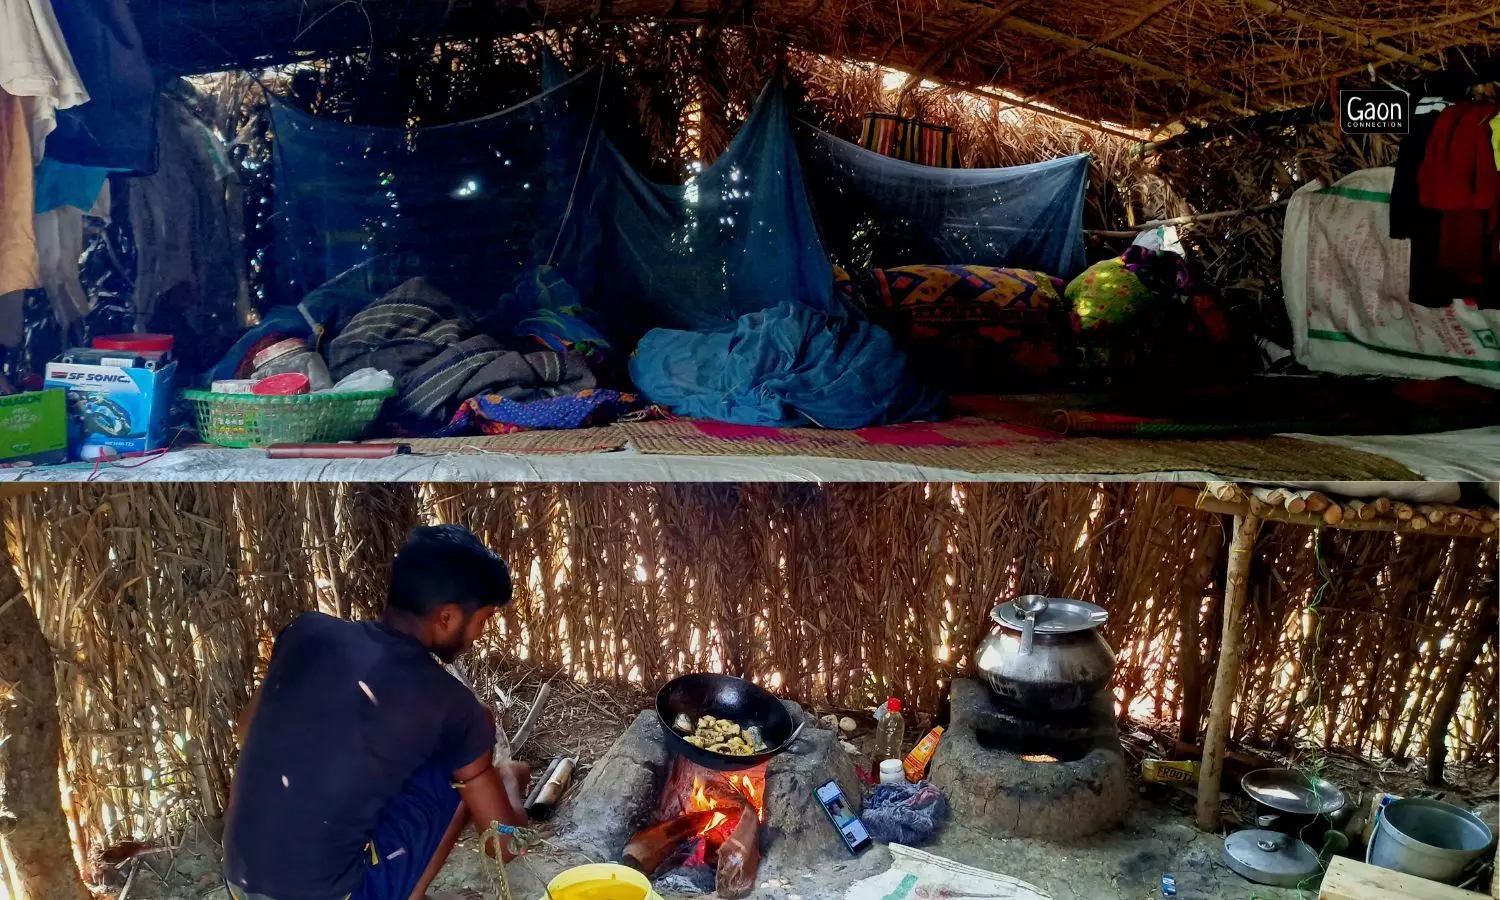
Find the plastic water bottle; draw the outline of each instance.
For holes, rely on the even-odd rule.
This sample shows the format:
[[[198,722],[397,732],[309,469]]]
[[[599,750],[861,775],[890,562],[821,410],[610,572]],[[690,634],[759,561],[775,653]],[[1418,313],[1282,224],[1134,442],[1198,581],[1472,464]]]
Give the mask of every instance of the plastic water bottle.
[[[890,697],[886,704],[887,713],[877,723],[873,758],[877,765],[883,761],[893,759],[900,761],[904,756],[904,719],[901,713],[901,702],[897,697]]]

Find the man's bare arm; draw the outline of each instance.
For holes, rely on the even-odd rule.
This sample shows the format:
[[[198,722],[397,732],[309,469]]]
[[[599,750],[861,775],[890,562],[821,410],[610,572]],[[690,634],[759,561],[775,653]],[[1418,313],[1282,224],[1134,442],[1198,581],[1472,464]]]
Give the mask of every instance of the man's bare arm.
[[[454,773],[455,781],[460,785],[459,791],[477,832],[482,836],[492,823],[515,826],[525,825],[529,820],[522,808],[530,776],[529,769],[524,763],[503,763],[497,768],[488,753]]]

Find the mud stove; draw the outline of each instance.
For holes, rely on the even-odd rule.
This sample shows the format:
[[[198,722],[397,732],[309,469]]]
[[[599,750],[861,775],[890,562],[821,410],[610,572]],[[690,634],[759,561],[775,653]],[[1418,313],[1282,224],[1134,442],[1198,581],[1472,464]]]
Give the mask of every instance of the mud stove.
[[[814,788],[834,778],[857,809],[862,790],[853,762],[839,745],[838,736],[794,703],[784,703],[794,722],[803,726],[795,741],[784,751],[757,766],[727,773],[706,768],[672,752],[655,711],[642,712],[596,764],[558,816],[558,833],[597,858],[623,862],[648,874],[660,887],[683,892],[719,893],[721,897],[741,897],[754,888],[761,859],[774,859],[777,868],[803,867],[849,856],[814,798]]]
[[[955,679],[950,694],[951,722],[929,768],[929,778],[947,797],[956,819],[968,825],[1014,835],[1059,840],[1081,838],[1119,823],[1128,811],[1132,791],[1119,738],[1113,696],[1108,687],[1114,664],[1113,653],[1096,631],[1108,616],[1102,607],[1081,601],[1028,595],[998,606],[991,613],[998,630],[982,642],[976,653],[976,666],[983,679]]]

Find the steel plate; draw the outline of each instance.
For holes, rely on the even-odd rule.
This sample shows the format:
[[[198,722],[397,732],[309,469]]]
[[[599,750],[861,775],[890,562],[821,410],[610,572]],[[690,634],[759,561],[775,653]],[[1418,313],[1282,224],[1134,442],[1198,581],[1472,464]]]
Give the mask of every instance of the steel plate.
[[[1341,809],[1345,803],[1344,794],[1338,787],[1327,781],[1293,769],[1262,769],[1247,773],[1241,783],[1243,790],[1258,803],[1282,812],[1306,815],[1328,815]]]

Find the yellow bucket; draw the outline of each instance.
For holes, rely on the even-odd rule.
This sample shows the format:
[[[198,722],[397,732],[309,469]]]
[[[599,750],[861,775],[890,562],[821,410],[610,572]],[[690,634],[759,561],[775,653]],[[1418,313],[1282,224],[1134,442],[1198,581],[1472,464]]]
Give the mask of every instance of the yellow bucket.
[[[547,886],[549,900],[663,900],[652,889],[651,881],[637,870],[619,864],[601,863],[575,867],[558,874]]]

